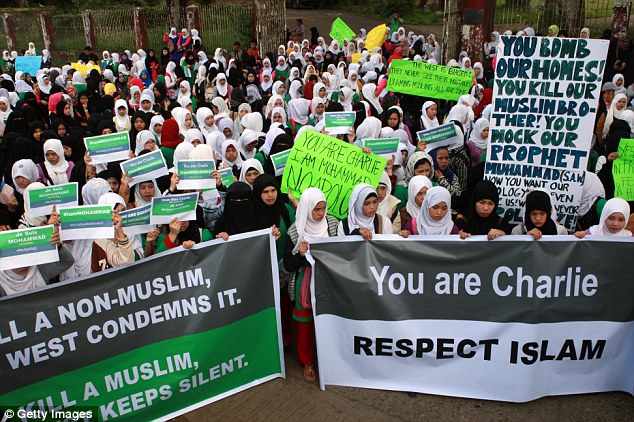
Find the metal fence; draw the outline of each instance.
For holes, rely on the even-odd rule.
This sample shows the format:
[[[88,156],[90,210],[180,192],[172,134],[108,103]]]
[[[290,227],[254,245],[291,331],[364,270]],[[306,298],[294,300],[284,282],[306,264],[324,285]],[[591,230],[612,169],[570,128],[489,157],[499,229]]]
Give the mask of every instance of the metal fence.
[[[546,35],[548,26],[555,24],[559,26],[561,30],[567,31],[566,22],[556,0],[497,0],[495,14],[495,29],[501,32],[508,29],[516,31],[532,26],[538,34]],[[593,37],[599,37],[605,29],[610,29],[612,24],[612,14],[614,6],[625,2],[621,0],[585,0],[585,7],[581,13],[583,25],[589,28]],[[631,30],[633,24],[631,19],[628,26]],[[573,37],[579,34],[568,34]]]

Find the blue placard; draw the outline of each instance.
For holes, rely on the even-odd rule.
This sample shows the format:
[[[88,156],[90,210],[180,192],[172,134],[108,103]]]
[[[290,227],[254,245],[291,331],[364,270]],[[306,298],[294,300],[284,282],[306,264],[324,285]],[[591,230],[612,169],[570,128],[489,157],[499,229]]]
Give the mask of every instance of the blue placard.
[[[40,70],[42,62],[42,56],[17,56],[15,64],[16,71],[21,71],[29,74],[35,77],[38,70]]]

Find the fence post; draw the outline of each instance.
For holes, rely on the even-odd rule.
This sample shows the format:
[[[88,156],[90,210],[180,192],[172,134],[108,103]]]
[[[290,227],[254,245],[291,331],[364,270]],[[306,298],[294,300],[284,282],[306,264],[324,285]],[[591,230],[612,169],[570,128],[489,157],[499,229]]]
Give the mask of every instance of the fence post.
[[[96,48],[96,42],[94,21],[91,10],[85,10],[81,15],[82,17],[84,33],[86,44],[91,46],[94,51]]]
[[[139,8],[134,8],[132,12],[133,22],[134,34],[136,45],[136,49],[143,49],[145,50],[148,45],[148,41],[147,26],[143,9]]]
[[[630,17],[631,7],[632,2],[623,2],[621,3],[616,3],[613,8],[611,29],[613,34],[618,33],[622,31],[627,31]]]
[[[15,30],[15,26],[11,14],[4,14],[2,17],[3,25],[3,29],[4,29],[7,46],[9,51],[12,51],[16,49],[17,41]]]
[[[187,28],[190,33],[192,29],[197,29],[200,33],[200,11],[199,6],[196,5],[186,6],[185,13],[186,11]]]
[[[255,36],[259,50],[263,54],[267,51],[276,51],[278,45],[286,44],[286,15],[285,0],[255,0],[255,28],[256,26]]]
[[[43,38],[44,48],[49,50],[49,52],[53,52],[53,47],[54,41],[52,28],[51,17],[48,12],[42,12],[38,14]]]

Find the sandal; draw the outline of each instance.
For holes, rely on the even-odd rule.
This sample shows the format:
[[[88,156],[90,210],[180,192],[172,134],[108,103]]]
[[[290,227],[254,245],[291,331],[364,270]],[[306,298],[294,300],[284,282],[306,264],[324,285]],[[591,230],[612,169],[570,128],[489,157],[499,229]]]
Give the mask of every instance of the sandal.
[[[314,368],[312,365],[305,365],[303,369],[303,375],[304,379],[310,382],[315,382],[317,379]]]

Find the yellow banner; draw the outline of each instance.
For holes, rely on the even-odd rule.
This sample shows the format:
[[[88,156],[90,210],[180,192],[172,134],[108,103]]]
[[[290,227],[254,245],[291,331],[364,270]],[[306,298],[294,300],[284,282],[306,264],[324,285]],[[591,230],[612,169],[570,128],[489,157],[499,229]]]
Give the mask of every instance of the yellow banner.
[[[381,24],[370,31],[367,35],[365,44],[366,48],[370,51],[377,47],[381,47],[387,38],[386,26],[385,24]]]
[[[92,69],[95,69],[101,74],[100,66],[96,65],[87,65],[76,63],[71,63],[71,67],[82,73],[85,78],[88,75]]]

